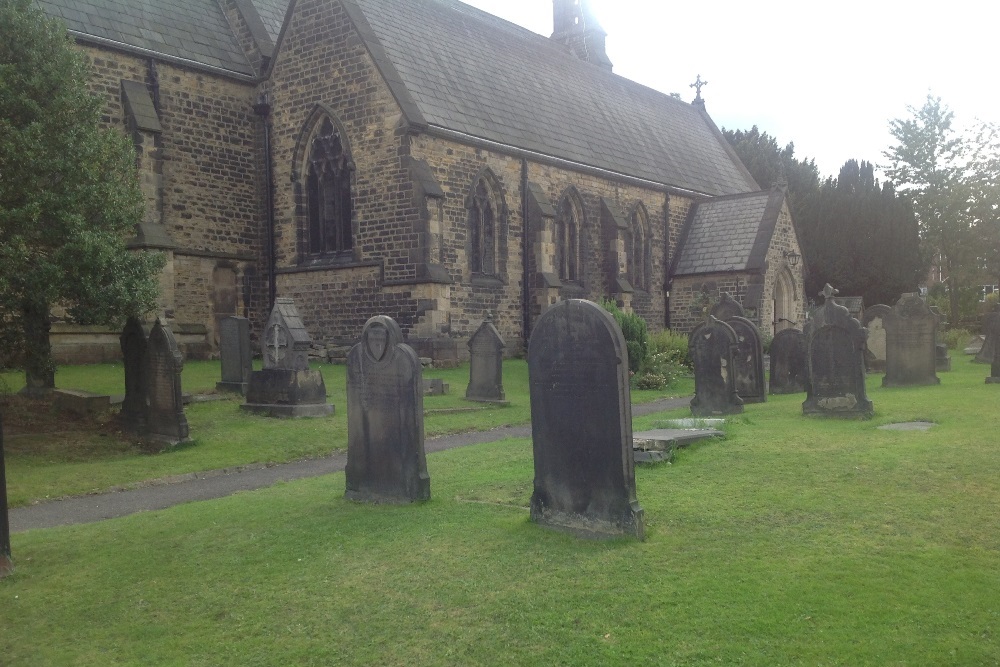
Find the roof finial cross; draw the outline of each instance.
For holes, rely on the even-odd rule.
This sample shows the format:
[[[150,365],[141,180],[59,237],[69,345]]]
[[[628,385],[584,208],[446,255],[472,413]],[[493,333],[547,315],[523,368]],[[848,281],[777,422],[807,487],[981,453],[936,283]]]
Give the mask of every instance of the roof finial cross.
[[[690,88],[696,88],[696,100],[701,100],[701,90],[703,86],[708,85],[709,81],[702,81],[699,73],[694,83],[690,84]]]

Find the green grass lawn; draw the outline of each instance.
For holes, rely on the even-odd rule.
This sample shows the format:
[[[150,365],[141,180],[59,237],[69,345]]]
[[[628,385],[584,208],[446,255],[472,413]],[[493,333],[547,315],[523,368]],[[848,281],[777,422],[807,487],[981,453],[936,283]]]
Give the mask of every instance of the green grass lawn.
[[[988,370],[956,355],[954,372],[940,374],[941,386],[883,390],[876,375],[869,380],[876,413],[872,420],[836,420],[801,416],[802,395],[774,397],[726,423],[726,438],[681,449],[673,463],[637,469],[638,498],[645,510],[647,541],[583,541],[533,525],[526,512],[533,478],[530,441],[509,440],[428,455],[433,500],[414,506],[366,506],[344,501],[342,473],[91,525],[32,531],[12,536],[16,574],[0,583],[0,663],[7,665],[864,665],[992,665],[1000,663],[1000,387],[982,382]],[[916,418],[937,423],[930,432],[888,432],[876,426]],[[636,431],[670,415],[636,418]]]
[[[338,411],[333,416],[314,419],[279,419],[247,414],[238,408],[243,398],[236,396],[220,401],[190,404],[185,411],[193,443],[160,454],[148,455],[135,442],[114,432],[80,429],[73,423],[43,432],[6,438],[8,490],[10,506],[18,506],[42,499],[97,492],[179,474],[253,464],[274,463],[325,456],[346,449],[346,366],[317,364],[313,367],[322,371],[329,399]],[[504,385],[510,406],[498,407],[463,400],[469,375],[468,363],[456,369],[427,369],[424,377],[444,379],[450,386],[449,394],[424,398],[426,437],[530,423],[530,407],[526,361],[513,359],[504,363]],[[124,394],[124,372],[121,364],[59,367],[56,386],[112,394]],[[195,394],[213,392],[220,375],[219,362],[186,362],[182,379],[184,391]],[[693,389],[693,381],[683,380],[666,391],[635,391],[633,401],[644,402],[665,396],[688,395]],[[9,371],[0,376],[0,384],[13,393],[23,386],[23,375]]]

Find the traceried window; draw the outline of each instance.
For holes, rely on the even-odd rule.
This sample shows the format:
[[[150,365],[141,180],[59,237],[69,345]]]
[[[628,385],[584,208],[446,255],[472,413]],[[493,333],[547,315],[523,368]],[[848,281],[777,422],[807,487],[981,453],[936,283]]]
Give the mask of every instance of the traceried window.
[[[308,244],[308,255],[334,255],[352,250],[353,245],[351,183],[353,165],[345,150],[339,133],[328,117],[322,123],[310,146],[307,169]]]
[[[650,275],[650,254],[649,241],[645,214],[641,206],[636,206],[632,211],[630,218],[629,232],[626,238],[626,247],[628,267],[628,275],[629,281],[635,289],[648,291]]]
[[[555,268],[561,280],[570,281],[579,281],[580,235],[580,218],[577,208],[568,193],[561,199],[555,223]]]
[[[497,208],[489,185],[484,177],[480,177],[477,182],[471,198],[469,208],[470,268],[473,274],[493,276],[497,274]]]

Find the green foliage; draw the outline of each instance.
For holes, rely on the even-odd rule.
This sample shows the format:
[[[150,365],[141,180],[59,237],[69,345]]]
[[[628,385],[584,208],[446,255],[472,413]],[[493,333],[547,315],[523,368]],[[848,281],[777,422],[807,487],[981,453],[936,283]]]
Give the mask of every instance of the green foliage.
[[[953,328],[942,333],[943,342],[952,350],[963,349],[974,334],[966,328]]]
[[[125,242],[143,217],[143,200],[136,173],[134,148],[120,132],[100,127],[102,101],[87,90],[90,72],[83,55],[73,46],[62,23],[50,20],[29,0],[0,0],[0,241],[0,342],[9,349],[25,349],[26,371],[37,378],[53,372],[47,336],[49,307],[65,303],[76,321],[89,324],[121,324],[128,315],[141,315],[153,309],[158,293],[157,274],[164,261],[161,255],[126,251]]]
[[[950,325],[978,328],[982,305],[980,301],[980,286],[958,286],[955,290],[954,304],[957,308],[957,318],[951,315],[952,293],[947,283],[938,283],[930,288],[928,294],[928,304],[937,306],[945,313],[949,313],[948,320]]]
[[[642,370],[647,361],[649,354],[648,327],[644,319],[633,313],[624,313],[613,300],[605,299],[600,304],[614,317],[622,331],[625,339],[628,353],[629,368],[632,374],[637,374]]]

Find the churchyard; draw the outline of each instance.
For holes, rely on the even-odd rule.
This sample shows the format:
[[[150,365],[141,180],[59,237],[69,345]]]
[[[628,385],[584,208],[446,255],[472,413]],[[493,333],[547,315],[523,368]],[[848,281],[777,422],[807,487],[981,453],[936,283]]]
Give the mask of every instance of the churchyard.
[[[724,437],[678,450],[673,462],[635,468],[637,496],[644,512],[645,539],[582,540],[529,522],[533,469],[531,440],[511,439],[427,455],[431,500],[404,506],[358,504],[344,499],[344,474],[338,473],[96,524],[14,533],[15,574],[0,582],[0,653],[9,665],[216,664],[304,665],[601,664],[995,664],[1000,618],[1000,484],[995,386],[983,382],[991,369],[954,351],[953,371],[940,373],[940,386],[883,387],[881,374],[868,374],[867,393],[874,405],[873,419],[835,419],[802,415],[803,394],[774,395],[726,419]],[[112,436],[93,435],[76,458],[57,445],[24,457],[19,436],[8,441],[8,479],[14,504],[212,468],[321,455],[346,446],[344,366],[321,366],[336,415],[319,419],[282,420],[239,414],[239,397],[186,406],[193,442],[159,455],[100,449]],[[526,363],[506,361],[504,385],[509,407],[445,414],[434,409],[460,408],[469,368],[427,372],[451,383],[449,395],[425,398],[427,435],[529,421]],[[59,384],[119,393],[122,379],[112,366],[60,369]],[[218,363],[188,363],[184,369],[184,392],[210,391],[218,379]],[[687,408],[633,419],[636,432],[691,413]],[[907,420],[933,422],[928,432],[890,431],[878,427]],[[642,401],[664,392],[633,392]]]

